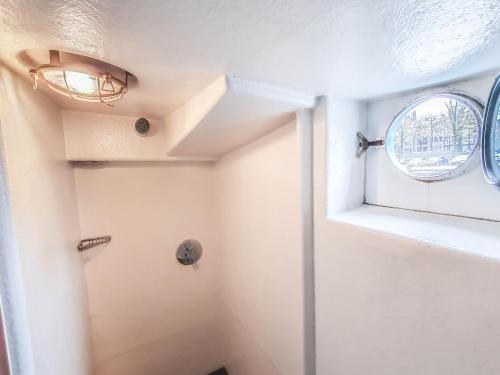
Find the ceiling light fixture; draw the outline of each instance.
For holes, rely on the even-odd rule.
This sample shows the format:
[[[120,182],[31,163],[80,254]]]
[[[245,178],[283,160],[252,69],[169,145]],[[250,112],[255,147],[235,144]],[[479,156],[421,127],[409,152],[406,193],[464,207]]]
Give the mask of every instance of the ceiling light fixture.
[[[103,73],[91,66],[78,66],[75,64],[62,64],[60,58],[59,51],[54,50],[50,50],[50,63],[41,65],[35,69],[30,69],[30,75],[32,76],[34,89],[37,89],[39,81],[43,82],[52,90],[60,94],[73,99],[86,102],[101,103],[112,105],[111,103],[121,99],[127,91],[129,73],[124,71],[125,77],[124,82],[107,72]]]

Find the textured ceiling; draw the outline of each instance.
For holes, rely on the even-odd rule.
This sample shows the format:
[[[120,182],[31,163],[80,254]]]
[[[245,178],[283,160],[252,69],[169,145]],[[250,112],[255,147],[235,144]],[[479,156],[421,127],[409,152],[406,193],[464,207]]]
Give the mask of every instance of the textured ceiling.
[[[222,74],[234,74],[314,95],[325,94],[354,98],[369,98],[458,78],[500,68],[500,8],[498,0],[295,0],[198,0],[144,1],[128,0],[47,0],[43,1],[0,0],[0,59],[25,75],[28,68],[19,62],[18,53],[24,49],[53,48],[92,56],[128,70],[137,76],[139,82],[115,108],[109,109],[102,105],[80,104],[78,109],[104,111],[127,114],[142,114],[159,117],[170,113]],[[67,108],[75,105],[63,98],[60,103]]]

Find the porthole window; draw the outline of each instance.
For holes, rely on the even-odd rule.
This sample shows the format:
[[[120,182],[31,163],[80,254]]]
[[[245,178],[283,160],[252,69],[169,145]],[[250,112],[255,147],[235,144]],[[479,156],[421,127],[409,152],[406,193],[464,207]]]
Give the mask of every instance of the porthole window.
[[[411,103],[394,118],[387,132],[385,145],[387,153],[393,164],[406,175],[421,181],[438,181],[455,176],[466,171],[468,166],[475,160],[479,160],[475,155],[481,139],[482,105],[474,99],[458,93],[440,93],[418,99]]]
[[[500,77],[497,78],[489,97],[485,113],[483,148],[483,155],[482,159],[484,172],[486,177],[489,182],[496,185],[500,185]]]

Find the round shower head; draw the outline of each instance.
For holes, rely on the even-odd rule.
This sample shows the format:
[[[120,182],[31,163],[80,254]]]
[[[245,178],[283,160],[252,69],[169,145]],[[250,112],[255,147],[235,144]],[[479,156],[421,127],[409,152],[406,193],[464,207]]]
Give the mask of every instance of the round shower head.
[[[145,118],[139,118],[135,123],[135,129],[138,135],[143,136],[147,135],[150,129],[150,125],[149,121]]]

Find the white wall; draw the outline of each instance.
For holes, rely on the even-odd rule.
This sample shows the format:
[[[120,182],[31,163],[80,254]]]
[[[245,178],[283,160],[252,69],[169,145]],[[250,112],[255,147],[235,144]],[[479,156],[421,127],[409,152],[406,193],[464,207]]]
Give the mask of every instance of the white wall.
[[[203,157],[195,158],[183,157],[183,158],[167,156],[167,142],[165,124],[156,119],[148,117],[150,124],[150,129],[147,135],[140,137],[135,131],[135,123],[138,117],[103,114],[87,112],[62,110],[62,114],[67,156],[68,160],[140,161],[152,161],[195,160],[215,160],[211,157]]]
[[[445,248],[365,230],[346,224],[325,222],[317,239],[316,256],[317,290],[318,374],[355,375],[443,374],[466,375],[499,373],[500,365],[497,349],[500,344],[500,304],[497,297],[500,292],[500,264],[485,258],[457,253]]]
[[[40,93],[34,91],[28,83],[2,68],[0,72],[0,113],[3,136],[8,190],[17,249],[19,257],[33,363],[32,369],[26,369],[18,373],[42,375],[88,375],[91,370],[91,361],[87,331],[87,308],[81,261],[76,249],[80,235],[73,176],[65,160],[65,148],[60,114],[57,107]],[[22,290],[9,290],[10,293],[22,293]],[[31,360],[25,357],[28,364]]]
[[[85,254],[85,267],[97,375],[122,375],[205,374],[224,365],[234,375],[301,375],[306,373],[306,336],[313,329],[312,319],[304,302],[307,288],[312,289],[312,274],[305,280],[305,260],[312,261],[312,253],[305,254],[303,175],[301,156],[305,150],[295,121],[226,156],[217,164],[130,162],[113,162],[102,168],[76,168],[74,172],[77,188],[82,236],[112,235],[112,243]],[[186,238],[196,238],[205,246],[203,255],[197,266],[181,266],[175,258],[175,249]]]
[[[340,124],[358,126],[347,121],[351,116],[342,110],[345,102],[332,100],[327,107],[324,102],[315,113],[314,143],[315,227],[315,263],[317,350],[317,375],[353,375],[448,374],[461,375],[494,374],[500,372],[500,359],[496,353],[500,342],[500,304],[497,297],[500,292],[500,265],[497,260],[468,254],[445,246],[437,246],[411,239],[387,234],[327,218],[327,173],[337,173],[326,169],[326,161],[332,151],[332,145],[326,142],[326,129]],[[346,184],[350,180],[337,180],[328,178],[328,183]]]
[[[83,237],[112,235],[111,244],[90,251],[86,256],[85,272],[87,280],[93,343],[97,375],[153,375],[174,374],[179,375],[206,374],[225,364],[225,350],[219,295],[221,266],[219,249],[216,245],[213,176],[212,166],[208,164],[189,164],[135,163],[114,163],[99,169],[74,169]],[[175,255],[178,244],[189,237],[199,240],[203,246],[203,256],[196,266],[184,266],[178,263]]]
[[[331,113],[330,118],[334,125],[325,130],[320,140],[314,147],[323,149],[328,144],[328,152],[324,157],[324,163],[318,164],[319,160],[314,160],[318,167],[324,168],[327,189],[326,194],[327,216],[331,217],[345,211],[354,209],[364,202],[365,194],[365,155],[359,158],[354,157],[357,150],[357,133],[366,134],[366,105],[357,101],[342,99],[334,99],[334,105],[330,106]],[[315,112],[316,122],[324,115],[321,108]],[[323,101],[328,100],[323,97]]]
[[[11,373],[33,374],[34,369],[29,332],[29,328],[24,295],[19,254],[16,247],[12,216],[10,206],[5,167],[6,163],[4,150],[3,131],[0,131],[0,228],[0,298],[2,313],[2,325],[6,348],[8,355],[8,366]],[[4,80],[0,80],[2,97],[0,101],[1,113],[5,110],[5,92]],[[9,72],[2,70],[2,76],[10,76]],[[1,125],[3,115],[0,119]]]
[[[228,321],[232,322],[228,333],[231,341],[232,356],[226,367],[231,375],[273,375],[277,374],[290,375],[304,374],[305,359],[304,352],[305,319],[304,310],[304,259],[303,255],[300,156],[300,148],[297,127],[295,121],[224,157],[216,166],[217,185],[216,196],[219,207],[220,245],[223,255],[221,267],[224,305],[227,309]]]
[[[62,113],[67,156],[68,160],[157,160],[165,157],[166,151],[165,128],[161,122],[150,118],[150,132],[142,138],[135,133],[135,121],[139,117],[123,116],[64,110]]]

